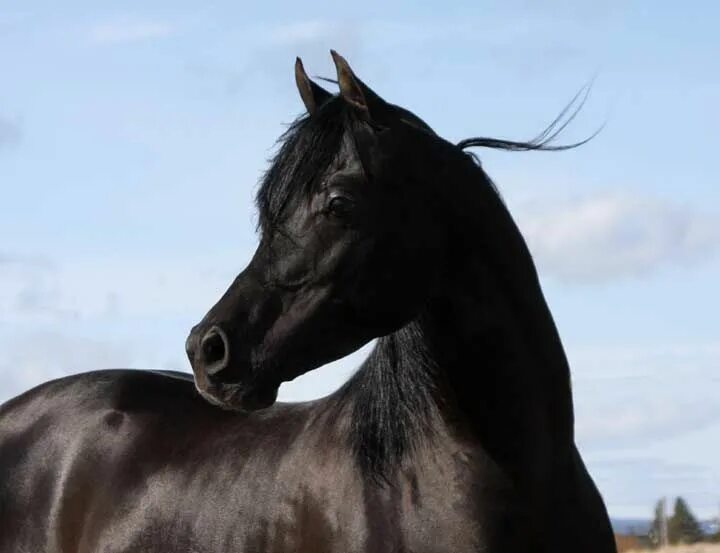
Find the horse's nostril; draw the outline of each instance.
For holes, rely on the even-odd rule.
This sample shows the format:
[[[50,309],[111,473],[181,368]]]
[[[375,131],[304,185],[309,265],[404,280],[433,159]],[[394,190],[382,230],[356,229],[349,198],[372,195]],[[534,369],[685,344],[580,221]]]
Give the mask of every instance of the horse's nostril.
[[[224,332],[218,327],[212,327],[203,337],[200,344],[200,355],[207,374],[214,375],[218,373],[227,367],[229,355],[228,341]]]

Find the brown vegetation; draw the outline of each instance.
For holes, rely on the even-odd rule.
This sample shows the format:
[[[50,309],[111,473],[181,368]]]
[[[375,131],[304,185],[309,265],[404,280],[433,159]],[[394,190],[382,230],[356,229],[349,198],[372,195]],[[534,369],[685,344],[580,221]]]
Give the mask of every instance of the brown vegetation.
[[[696,543],[698,544],[672,546],[664,548],[650,550],[644,549],[640,549],[624,550],[618,549],[618,551],[626,551],[626,553],[647,553],[651,551],[654,553],[720,553],[720,544],[702,543]]]
[[[642,549],[642,541],[637,536],[627,535],[623,535],[615,534],[616,545],[618,553],[623,553],[634,550],[638,550]]]

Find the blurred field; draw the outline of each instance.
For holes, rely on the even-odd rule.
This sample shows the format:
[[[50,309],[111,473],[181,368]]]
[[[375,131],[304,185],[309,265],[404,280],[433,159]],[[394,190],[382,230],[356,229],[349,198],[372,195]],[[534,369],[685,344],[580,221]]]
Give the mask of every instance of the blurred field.
[[[677,546],[673,546],[664,548],[651,550],[643,549],[637,549],[627,550],[626,553],[647,553],[651,551],[657,553],[720,553],[720,544],[697,543],[699,544]]]

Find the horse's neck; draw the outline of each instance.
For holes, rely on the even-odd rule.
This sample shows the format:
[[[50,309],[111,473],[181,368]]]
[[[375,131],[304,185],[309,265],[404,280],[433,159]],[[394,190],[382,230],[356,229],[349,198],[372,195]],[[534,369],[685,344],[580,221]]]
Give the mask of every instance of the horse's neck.
[[[484,432],[506,431],[541,448],[566,449],[573,444],[573,413],[568,364],[553,320],[542,293],[533,261],[524,239],[490,180],[480,167],[468,160],[451,180],[454,184],[450,189],[456,226],[454,232],[458,251],[451,254],[445,285],[425,318],[426,334],[433,338],[435,356],[458,408],[471,426]]]
[[[431,443],[435,433],[450,434],[463,441],[478,443],[510,471],[522,473],[529,464],[537,465],[541,458],[558,458],[558,452],[568,452],[573,443],[572,405],[567,364],[551,318],[538,287],[536,301],[516,297],[508,286],[509,279],[484,273],[479,266],[476,271],[465,272],[461,280],[448,287],[453,293],[432,299],[420,316],[394,334],[381,338],[365,364],[345,388],[354,405],[352,437],[363,468],[372,473],[387,473],[407,454],[423,443]]]
[[[422,316],[412,323],[420,329],[413,335],[422,337],[425,356],[435,368],[433,378],[439,405],[468,432],[480,437],[490,447],[511,447],[513,440],[529,456],[568,449],[573,443],[573,414],[568,365],[557,331],[541,290],[533,262],[524,240],[510,215],[492,188],[486,186],[483,204],[488,206],[474,225],[466,230],[466,236],[484,237],[476,242],[466,241],[459,266],[450,269],[444,285],[431,301]],[[517,456],[519,451],[497,451],[498,455]]]
[[[567,363],[553,322],[537,282],[531,292],[524,286],[533,286],[533,280],[515,280],[505,275],[492,272],[479,264],[471,265],[448,288],[451,292],[431,302],[425,314],[415,322],[422,329],[427,355],[435,368],[434,380],[439,402],[465,430],[498,447],[513,435],[529,452],[533,447],[548,448],[565,447],[573,441],[572,404]],[[523,290],[515,290],[521,281]]]
[[[563,348],[541,291],[531,257],[517,227],[481,169],[467,163],[467,173],[458,180],[473,181],[456,189],[468,195],[457,194],[458,251],[454,254],[443,283],[417,318],[390,336],[381,339],[365,364],[344,389],[354,405],[352,439],[365,469],[382,473],[441,426],[462,439],[477,440],[493,457],[512,469],[543,459],[560,458],[559,452],[570,452],[573,445],[573,416],[569,371]]]

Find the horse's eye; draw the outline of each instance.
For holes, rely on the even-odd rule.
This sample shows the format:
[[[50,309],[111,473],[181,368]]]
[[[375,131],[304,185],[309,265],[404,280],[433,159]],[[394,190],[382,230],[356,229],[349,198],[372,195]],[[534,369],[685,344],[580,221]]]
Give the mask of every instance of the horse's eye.
[[[346,218],[351,214],[354,203],[350,198],[343,196],[337,195],[332,197],[331,197],[327,205],[326,210],[327,214],[339,218]]]

